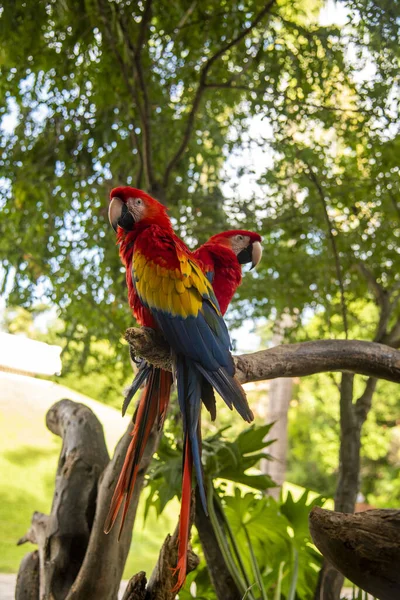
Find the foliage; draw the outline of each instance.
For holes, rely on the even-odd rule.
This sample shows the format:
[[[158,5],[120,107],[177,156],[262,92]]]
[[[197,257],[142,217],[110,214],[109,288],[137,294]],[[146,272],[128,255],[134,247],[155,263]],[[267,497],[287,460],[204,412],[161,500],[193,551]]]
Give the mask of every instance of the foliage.
[[[127,182],[144,186],[167,201],[181,234],[193,244],[229,224],[246,223],[266,233],[269,261],[253,283],[251,296],[256,298],[263,315],[288,296],[280,283],[290,284],[296,308],[310,302],[309,286],[316,261],[310,256],[315,238],[300,232],[309,230],[309,217],[294,225],[301,213],[293,199],[296,182],[287,187],[280,156],[296,168],[292,135],[293,127],[308,131],[317,127],[336,128],[341,135],[350,131],[354,138],[353,148],[360,140],[360,130],[369,117],[367,91],[357,90],[353,75],[358,69],[346,61],[347,33],[334,25],[320,26],[318,17],[322,2],[313,0],[299,2],[250,0],[223,4],[214,0],[195,4],[182,0],[178,2],[108,2],[104,0],[54,3],[18,0],[3,7],[0,23],[2,41],[0,101],[1,115],[13,114],[18,124],[1,131],[1,146],[7,149],[0,162],[5,183],[2,200],[0,253],[9,285],[13,284],[10,302],[30,306],[37,297],[44,297],[61,309],[68,339],[79,337],[79,326],[85,327],[87,345],[92,336],[118,343],[120,333],[129,324],[122,271],[106,217],[108,189],[116,183]],[[254,143],[248,135],[252,115],[269,119],[273,137],[255,140],[277,153],[277,162],[270,175],[286,186],[284,206],[277,202],[272,180],[259,203],[251,193],[224,201],[220,186],[231,177],[222,168],[225,157]],[[292,268],[293,260],[308,276],[305,282]],[[314,153],[308,157],[320,165],[324,156]],[[383,90],[376,89],[376,104],[384,98]],[[350,110],[342,108],[342,98],[349,98]],[[250,295],[246,285],[241,298]],[[299,237],[296,247],[289,241]],[[265,285],[271,290],[266,300]]]
[[[305,487],[310,487],[320,493],[334,496],[338,467],[339,441],[338,377],[322,374],[303,379],[301,386],[296,386],[289,416],[289,443],[287,480]],[[400,495],[398,480],[399,452],[399,428],[397,422],[400,399],[398,385],[384,381],[379,381],[369,417],[363,428],[362,439],[360,490],[367,503],[375,507],[388,508],[398,506]],[[361,389],[363,382],[359,381],[357,387]]]
[[[254,425],[243,431],[233,440],[229,440],[223,435],[228,427],[203,440],[203,465],[206,479],[220,479],[249,486],[258,490],[264,490],[274,485],[267,475],[248,473],[262,458],[268,458],[267,454],[260,451],[271,443],[262,440],[272,425],[257,426]],[[162,439],[156,456],[150,469],[148,486],[150,490],[147,500],[147,509],[154,505],[159,514],[163,511],[167,503],[175,496],[180,496],[181,488],[182,449],[174,443],[174,436],[169,426],[167,432]]]
[[[290,491],[285,501],[279,504],[269,496],[259,498],[250,493],[243,495],[236,489],[234,496],[225,497],[223,503],[228,521],[248,572],[252,572],[247,549],[249,539],[261,571],[264,586],[269,593],[274,591],[280,567],[283,563],[281,586],[283,597],[288,597],[296,562],[298,561],[295,587],[297,596],[302,599],[310,598],[315,588],[317,572],[321,562],[321,557],[312,546],[308,530],[308,513],[314,505],[321,506],[326,499],[317,496],[309,505],[307,489],[299,500],[295,503]]]
[[[257,564],[262,588],[268,592],[275,591],[278,582],[286,599],[293,580],[298,599],[309,598],[315,586],[316,577],[321,558],[311,545],[308,529],[308,514],[313,505],[322,505],[326,499],[318,497],[308,503],[309,494],[306,490],[296,503],[289,491],[285,500],[278,503],[272,498],[261,493],[273,484],[268,476],[253,473],[260,459],[269,456],[263,451],[271,442],[262,441],[272,425],[252,426],[242,432],[232,441],[226,439],[224,430],[204,440],[203,466],[209,492],[215,506],[208,506],[214,529],[218,529],[218,536],[222,536],[232,564],[238,573],[242,568],[244,580],[250,587],[256,582],[254,570]],[[160,514],[172,498],[180,495],[181,475],[181,452],[175,445],[173,435],[168,435],[163,438],[149,474],[146,512],[153,505]],[[189,589],[194,580],[197,587],[195,598],[208,597],[210,583],[202,567],[188,579],[183,596],[189,598]],[[256,585],[247,591],[248,599],[259,597]],[[217,521],[222,518],[222,526],[215,523],[212,514],[215,510],[220,515]],[[236,558],[239,554],[241,562],[236,565]],[[216,487],[213,493],[212,478]]]
[[[322,494],[334,495],[338,470],[339,442],[339,418],[340,374],[322,374],[307,377],[295,382],[289,411],[287,480],[304,487],[313,489]],[[368,419],[363,427],[361,461],[360,491],[368,503],[377,507],[397,507],[400,496],[397,473],[399,462],[399,434],[398,419],[400,400],[399,385],[381,380],[377,386]],[[378,308],[369,298],[362,298],[348,304],[350,338],[365,340],[373,338],[377,320]],[[326,315],[322,310],[305,322],[302,330],[297,331],[297,341],[322,338],[326,331]],[[342,329],[342,318],[338,314],[331,317],[330,334],[334,337],[339,336]],[[268,324],[259,329],[262,346],[269,345],[271,340],[271,328]],[[361,376],[355,379],[355,396],[360,396],[367,378]]]

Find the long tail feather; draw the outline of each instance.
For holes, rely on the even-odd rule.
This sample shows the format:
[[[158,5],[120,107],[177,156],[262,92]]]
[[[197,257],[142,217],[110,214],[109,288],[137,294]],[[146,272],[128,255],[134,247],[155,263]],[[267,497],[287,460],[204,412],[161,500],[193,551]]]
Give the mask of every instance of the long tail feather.
[[[185,435],[188,435],[201,499],[205,513],[207,514],[207,505],[204,487],[202,466],[201,461],[201,447],[199,442],[201,401],[202,383],[203,377],[196,368],[194,363],[189,359],[179,356],[177,359],[177,376],[178,398],[183,419],[183,424]]]
[[[156,420],[158,428],[162,427],[169,401],[172,378],[171,373],[157,368],[152,368],[148,377],[146,386],[141,396],[132,433],[132,439],[128,448],[122,469],[112,498],[108,515],[105,522],[104,529],[105,533],[109,533],[115,522],[122,504],[124,504],[119,534],[120,538],[139,470],[141,460],[151,431]]]
[[[181,588],[185,582],[187,569],[187,557],[190,527],[191,498],[192,484],[192,469],[193,459],[190,444],[187,434],[185,437],[182,488],[181,507],[179,524],[178,547],[178,556],[177,565],[174,571],[177,575],[177,581],[174,587],[171,591],[177,593]]]
[[[130,386],[126,391],[122,409],[122,416],[124,416],[129,405],[133,397],[142,385],[150,375],[150,374],[154,369],[153,365],[150,364],[143,360],[140,365],[137,373]]]

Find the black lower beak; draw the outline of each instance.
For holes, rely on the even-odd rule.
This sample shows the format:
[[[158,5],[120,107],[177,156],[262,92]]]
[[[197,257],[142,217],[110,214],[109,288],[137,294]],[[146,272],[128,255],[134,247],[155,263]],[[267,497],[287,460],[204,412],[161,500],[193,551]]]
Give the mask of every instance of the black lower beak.
[[[126,204],[123,204],[121,214],[119,218],[118,219],[117,223],[120,227],[126,231],[131,231],[135,225],[135,221],[132,214],[129,211]]]
[[[237,257],[239,264],[243,265],[244,264],[252,263],[252,245],[250,244],[238,254]]]

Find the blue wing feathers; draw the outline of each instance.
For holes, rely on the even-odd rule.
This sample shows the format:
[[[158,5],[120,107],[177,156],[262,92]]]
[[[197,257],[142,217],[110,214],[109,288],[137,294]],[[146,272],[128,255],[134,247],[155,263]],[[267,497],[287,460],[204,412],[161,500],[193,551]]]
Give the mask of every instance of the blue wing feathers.
[[[124,416],[129,405],[133,397],[142,385],[147,379],[154,367],[150,364],[144,361],[140,365],[139,369],[134,379],[129,387],[126,391],[122,409],[122,416]]]
[[[202,376],[191,361],[181,355],[177,357],[176,371],[177,369],[177,377],[178,399],[183,418],[183,422],[185,437],[188,436],[191,447],[196,476],[203,507],[207,515],[207,508],[206,497],[204,488],[203,475],[201,460],[201,450],[199,441],[201,400]]]

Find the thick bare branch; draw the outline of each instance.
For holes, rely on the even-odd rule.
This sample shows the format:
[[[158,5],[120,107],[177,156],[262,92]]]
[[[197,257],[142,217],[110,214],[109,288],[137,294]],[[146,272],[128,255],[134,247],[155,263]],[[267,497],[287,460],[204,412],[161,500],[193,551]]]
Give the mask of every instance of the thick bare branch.
[[[300,377],[322,372],[339,371],[346,371],[384,379],[395,382],[400,382],[400,352],[386,345],[358,340],[320,340],[316,341],[282,345],[250,354],[235,356],[236,374],[241,383],[259,381],[281,377]],[[135,355],[144,358],[154,365],[171,371],[172,367],[170,349],[165,340],[153,330],[145,328],[129,328],[126,332],[125,336]]]
[[[89,543],[83,564],[78,576],[68,595],[67,600],[79,600],[83,598],[96,598],[96,600],[116,600],[119,586],[131,541],[133,524],[135,519],[138,503],[144,480],[145,473],[159,442],[159,432],[152,430],[141,462],[133,496],[130,503],[124,527],[119,540],[118,539],[121,512],[113,528],[109,534],[104,534],[104,525],[116,483],[122,467],[130,441],[132,425],[129,424],[128,429],[118,444],[113,458],[108,465],[99,481],[96,512]]]
[[[355,405],[355,409],[357,417],[361,425],[363,424],[367,417],[372,405],[372,401],[373,395],[375,391],[377,383],[377,379],[373,377],[370,377],[367,382],[363,393],[357,400]]]
[[[176,576],[175,571],[177,559],[179,528],[178,524],[173,535],[167,535],[159,554],[158,560],[146,587],[146,580],[145,573],[141,572],[133,576],[129,582],[123,600],[174,600],[177,593],[173,591],[176,581]],[[187,574],[196,569],[200,561],[189,545],[187,556]],[[192,500],[190,528],[194,519],[195,502]]]
[[[163,187],[167,187],[172,170],[179,161],[186,149],[192,134],[195,119],[200,103],[203,94],[207,86],[207,76],[210,69],[215,62],[230,49],[240,43],[262,20],[271,10],[276,0],[269,0],[264,7],[253,20],[248,27],[244,29],[234,38],[229,42],[223,46],[212,56],[206,61],[201,69],[199,81],[197,89],[193,99],[192,106],[189,112],[186,123],[182,140],[177,150],[170,160],[166,168],[163,180]]]

